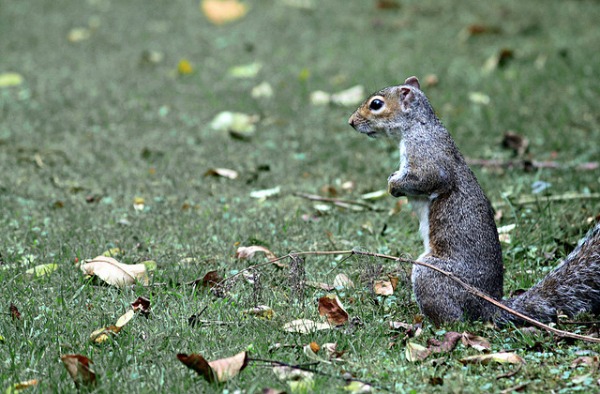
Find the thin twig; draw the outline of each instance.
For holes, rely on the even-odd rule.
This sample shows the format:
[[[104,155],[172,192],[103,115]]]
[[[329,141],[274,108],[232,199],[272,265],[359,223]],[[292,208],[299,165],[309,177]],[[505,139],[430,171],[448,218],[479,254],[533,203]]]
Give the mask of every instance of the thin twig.
[[[333,198],[325,197],[317,195],[298,192],[292,194],[296,195],[295,196],[307,199],[313,201],[327,202],[345,208],[351,208],[351,206],[357,206],[362,207],[368,209],[372,211],[383,211],[383,209],[375,207],[370,204],[364,202]]]
[[[515,201],[511,201],[507,202],[505,201],[494,203],[494,207],[498,207],[510,205],[524,205],[531,204],[539,202],[548,202],[567,201],[587,199],[600,199],[600,193],[590,193],[586,194],[576,193],[566,193],[566,194],[551,196],[526,196],[522,197]]]
[[[362,383],[373,387],[377,389],[382,390],[389,392],[393,392],[388,388],[380,385],[380,384],[356,378],[346,378],[342,376],[338,375],[333,375],[311,368],[306,367],[303,365],[318,365],[318,362],[307,364],[298,365],[294,365],[279,361],[266,359],[256,358],[250,358],[246,359],[250,362],[262,362],[270,364],[272,366],[281,366],[313,373],[319,375],[324,376],[330,378],[341,379],[345,381],[354,381]]]
[[[594,170],[598,169],[600,165],[598,162],[590,162],[575,164],[564,164],[554,161],[541,161],[522,159],[509,160],[495,159],[481,159],[467,158],[467,164],[474,166],[478,166],[490,168],[514,168],[537,169],[545,168],[552,169],[573,169],[585,171]]]

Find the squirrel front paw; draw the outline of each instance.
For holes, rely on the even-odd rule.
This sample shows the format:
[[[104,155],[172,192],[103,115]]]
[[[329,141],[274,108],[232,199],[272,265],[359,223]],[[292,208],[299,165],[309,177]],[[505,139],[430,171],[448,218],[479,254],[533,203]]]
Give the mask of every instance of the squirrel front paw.
[[[405,196],[405,194],[400,186],[401,184],[401,180],[402,174],[398,171],[391,174],[388,178],[388,190],[387,188],[388,193],[397,198],[400,197]]]

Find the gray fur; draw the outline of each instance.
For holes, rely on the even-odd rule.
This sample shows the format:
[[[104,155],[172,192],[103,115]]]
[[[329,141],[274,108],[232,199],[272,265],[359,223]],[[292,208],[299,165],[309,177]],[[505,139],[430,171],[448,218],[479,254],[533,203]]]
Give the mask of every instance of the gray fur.
[[[388,178],[388,190],[394,197],[407,196],[420,218],[420,228],[426,251],[417,259],[453,273],[464,281],[498,299],[502,298],[503,276],[502,254],[491,206],[450,135],[437,117],[415,78],[411,76],[404,85],[385,88],[369,97],[352,115],[348,123],[357,130],[371,137],[385,136],[398,142],[401,154],[400,169]],[[558,310],[571,316],[583,311],[600,312],[600,224],[559,267],[526,293],[506,301],[506,305],[542,321],[554,320]],[[494,306],[468,293],[450,279],[425,267],[414,265],[412,277],[413,288],[420,310],[436,324],[463,319],[495,320],[500,323],[510,321],[519,322],[510,315],[498,311]],[[378,100],[377,106],[370,106],[373,100]]]

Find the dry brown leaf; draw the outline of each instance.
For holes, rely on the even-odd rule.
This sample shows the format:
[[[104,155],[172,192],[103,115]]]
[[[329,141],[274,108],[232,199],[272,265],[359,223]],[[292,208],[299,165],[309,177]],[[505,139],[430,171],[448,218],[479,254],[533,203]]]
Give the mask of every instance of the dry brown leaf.
[[[431,350],[419,344],[408,341],[406,344],[405,353],[406,360],[410,362],[422,361],[426,358],[431,354]]]
[[[343,307],[337,295],[333,294],[329,294],[320,298],[318,302],[318,310],[320,315],[325,316],[330,324],[337,326],[345,324],[348,320],[349,316]]]
[[[580,356],[582,357],[578,357],[571,362],[570,367],[571,368],[575,368],[580,365],[585,365],[589,367],[593,370],[597,370],[599,365],[599,356]]]
[[[33,380],[24,381],[17,383],[16,383],[5,391],[6,394],[11,394],[17,391],[20,391],[37,385],[40,382],[36,379],[31,379]]]
[[[91,368],[92,361],[86,357],[78,354],[67,354],[61,356],[61,360],[78,389],[80,385],[85,386],[94,386],[96,383],[96,377],[94,372]]]
[[[201,5],[201,9],[209,21],[217,25],[221,25],[227,23],[235,21],[245,16],[247,12],[247,8],[245,4],[241,3],[237,0],[202,0]]]
[[[310,343],[309,346],[314,353],[318,353],[321,348],[317,343],[313,341],[313,342]]]
[[[509,352],[502,352],[498,353],[471,356],[458,360],[463,364],[481,364],[486,365],[492,362],[504,363],[519,364],[524,364],[525,360],[516,354]]]
[[[138,310],[143,316],[148,317],[151,308],[150,301],[147,297],[140,296],[131,304],[133,311],[137,312]]]
[[[491,345],[489,341],[483,337],[472,334],[471,333],[463,332],[461,338],[461,340],[464,346],[468,346],[480,351],[485,351],[491,349]]]
[[[458,342],[462,337],[462,334],[457,332],[445,332],[443,341],[439,341],[431,337],[428,341],[428,345],[429,350],[433,353],[448,352],[452,351],[456,346]]]
[[[347,352],[344,350],[337,350],[337,344],[335,343],[324,343],[321,347],[322,351],[325,352],[330,360],[341,360],[341,357]]]
[[[80,268],[85,275],[95,275],[108,284],[121,288],[129,285],[133,285],[137,280],[144,285],[148,285],[148,277],[145,264],[124,264],[111,257],[102,256],[99,256],[81,265]]]
[[[306,334],[307,333],[311,333],[318,330],[326,330],[332,328],[330,324],[326,323],[317,322],[307,319],[298,319],[291,322],[287,323],[283,326],[283,330],[289,332]]]
[[[206,273],[202,279],[202,286],[212,288],[219,284],[223,279],[218,273],[218,271],[214,270]]]
[[[204,176],[211,176],[227,178],[232,180],[238,178],[239,175],[237,171],[225,168],[209,168],[204,174]]]
[[[134,316],[134,309],[128,311],[118,319],[114,325],[107,326],[94,331],[90,336],[90,340],[96,344],[100,344],[106,341],[111,335],[115,335],[119,333],[124,325],[125,326]]]
[[[21,316],[21,314],[16,306],[12,303],[11,303],[9,307],[10,314],[13,321],[16,320],[20,320]]]
[[[180,353],[176,356],[184,365],[200,374],[209,382],[224,382],[238,375],[240,371],[244,369],[248,363],[246,351],[243,351],[231,357],[208,362],[199,354],[191,354],[189,355]]]
[[[394,291],[394,287],[390,281],[376,280],[373,285],[373,289],[375,294],[379,295],[388,296],[393,295]]]
[[[246,247],[242,246],[238,247],[235,257],[239,259],[251,259],[255,253],[260,252],[265,254],[268,260],[273,260],[277,258],[274,253],[265,247],[256,245]]]

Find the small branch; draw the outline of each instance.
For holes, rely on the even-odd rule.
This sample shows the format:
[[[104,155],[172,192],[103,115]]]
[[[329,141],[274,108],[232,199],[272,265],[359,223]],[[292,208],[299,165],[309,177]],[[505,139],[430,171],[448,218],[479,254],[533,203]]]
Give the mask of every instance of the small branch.
[[[510,205],[526,205],[535,203],[540,202],[553,202],[578,200],[589,199],[600,199],[600,193],[590,193],[586,194],[578,193],[564,193],[566,194],[551,196],[526,196],[522,197],[515,201],[508,202],[504,201],[493,203],[494,207],[498,207]]]
[[[317,201],[331,203],[337,206],[344,208],[352,208],[352,206],[358,206],[373,211],[383,211],[383,209],[378,208],[374,207],[370,204],[359,201],[356,201],[341,199],[324,197],[317,195],[298,192],[295,192],[294,195],[298,197],[304,198],[313,201]]]
[[[598,169],[600,167],[600,163],[596,162],[587,162],[574,165],[568,164],[564,164],[554,161],[539,161],[523,159],[506,160],[498,159],[478,159],[468,158],[466,160],[468,165],[479,166],[487,168],[519,168],[528,170],[548,168],[549,169],[574,169],[584,171],[589,171]]]

